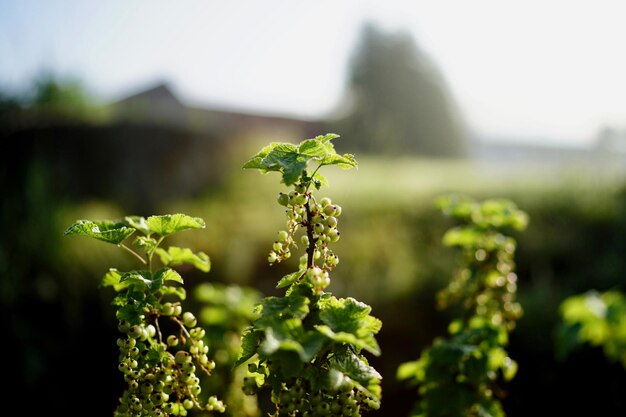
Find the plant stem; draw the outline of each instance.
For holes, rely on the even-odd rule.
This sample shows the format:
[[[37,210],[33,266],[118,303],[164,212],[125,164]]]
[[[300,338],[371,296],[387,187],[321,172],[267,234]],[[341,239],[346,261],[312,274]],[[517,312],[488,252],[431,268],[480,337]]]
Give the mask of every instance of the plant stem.
[[[127,251],[137,258],[145,265],[147,264],[146,260],[142,258],[139,254],[134,251],[133,250],[122,243],[120,243],[119,246]]]
[[[306,247],[307,259],[307,268],[314,267],[314,256],[316,241],[313,236],[313,231],[312,216],[308,198],[306,204],[305,202],[305,207],[307,219],[306,224],[306,231],[309,242],[307,249]]]

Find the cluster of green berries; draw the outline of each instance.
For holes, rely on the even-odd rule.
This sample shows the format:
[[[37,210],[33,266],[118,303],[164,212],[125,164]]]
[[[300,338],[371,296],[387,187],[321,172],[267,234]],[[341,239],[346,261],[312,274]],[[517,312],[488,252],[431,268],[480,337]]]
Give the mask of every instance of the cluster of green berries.
[[[378,409],[380,405],[378,401],[371,398],[363,392],[352,387],[352,384],[346,384],[337,391],[317,390],[308,390],[305,383],[297,383],[288,390],[284,389],[278,392],[273,392],[272,397],[273,401],[276,405],[276,417],[311,417],[334,416],[356,417],[360,416],[363,411]]]
[[[509,331],[513,331],[517,320],[523,315],[523,310],[519,302],[515,301],[517,289],[517,276],[514,271],[515,266],[513,257],[515,249],[515,244],[512,238],[501,235],[497,235],[488,240],[490,244],[477,249],[471,248],[466,251],[464,261],[469,266],[459,270],[454,278],[447,287],[438,294],[438,303],[440,308],[444,308],[458,300],[463,300],[464,308],[474,311],[475,315],[485,318],[494,326],[503,326]]]
[[[314,287],[320,291],[329,284],[328,271],[334,270],[340,260],[329,247],[329,244],[338,241],[340,237],[340,233],[337,227],[342,210],[341,206],[332,203],[330,199],[326,197],[317,202],[311,193],[304,190],[302,186],[298,186],[287,194],[279,192],[278,203],[286,207],[287,228],[278,232],[278,236],[268,256],[268,263],[273,264],[282,261],[291,257],[291,247],[296,245],[296,232],[302,228],[306,231],[298,240],[307,250],[299,259],[300,270],[308,269],[306,275]]]
[[[127,386],[114,413],[114,417],[139,417],[186,416],[189,410],[196,408],[208,411],[225,412],[225,405],[213,395],[203,405],[199,397],[201,392],[200,379],[197,374],[198,369],[209,375],[216,365],[207,355],[209,348],[204,342],[205,330],[197,326],[197,320],[191,312],[183,312],[180,303],[167,303],[148,311],[140,317],[141,324],[131,324],[126,321],[119,321],[118,330],[126,336],[118,339],[117,344],[119,348],[119,369],[124,376]],[[171,334],[163,341],[158,324],[158,318],[163,316],[170,317],[179,329],[179,335]]]
[[[271,398],[276,407],[276,412],[271,417],[313,417],[332,416],[359,417],[364,412],[380,409],[380,401],[362,390],[357,389],[353,381],[346,380],[337,390],[321,389],[312,389],[310,382],[299,377],[288,389],[285,384],[281,390],[273,390]],[[244,379],[244,392],[248,395],[253,395],[257,393],[258,387],[255,377],[249,376]],[[256,373],[267,376],[268,368],[261,364],[252,363],[247,366],[250,373]]]

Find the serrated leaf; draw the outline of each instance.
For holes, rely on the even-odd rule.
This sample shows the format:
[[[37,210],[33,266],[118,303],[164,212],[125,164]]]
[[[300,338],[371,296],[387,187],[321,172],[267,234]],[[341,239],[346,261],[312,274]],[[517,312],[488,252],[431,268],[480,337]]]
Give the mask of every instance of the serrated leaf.
[[[298,147],[298,152],[311,158],[316,158],[323,159],[327,154],[329,149],[327,145],[319,140],[313,139],[309,139],[300,143]]]
[[[155,274],[149,288],[153,291],[159,290],[163,285],[166,282],[170,281],[179,283],[184,284],[183,280],[178,272],[170,268],[167,267],[159,269]]]
[[[243,169],[258,169],[266,172],[266,170],[262,163],[265,158],[278,143],[271,143],[264,147],[256,154],[242,166]]]
[[[173,266],[185,263],[193,265],[196,268],[204,272],[209,272],[211,266],[209,257],[203,252],[195,253],[188,248],[182,248],[171,246],[166,250],[162,248],[157,248],[155,251],[160,258],[162,263],[167,266],[171,265]]]
[[[328,186],[329,184],[329,183],[325,176],[324,176],[318,172],[315,172],[314,176],[313,174],[313,179],[317,181],[319,181],[319,185]],[[316,186],[317,189],[321,188],[317,186]]]
[[[139,285],[140,287],[144,287],[148,288],[152,284],[152,280],[144,276],[150,276],[149,271],[131,271],[123,274],[120,278],[120,283],[125,283],[128,285]]]
[[[343,169],[350,169],[359,166],[354,157],[354,155],[350,154],[338,155],[340,154],[329,154],[322,160],[321,165],[334,165],[339,167]]]
[[[298,146],[288,143],[273,143],[265,147],[244,164],[243,168],[254,168],[266,173],[270,171],[278,171],[282,173],[282,181],[287,185],[292,185],[299,179],[306,169],[309,161],[314,160],[318,162],[320,166],[325,165],[336,165],[345,169],[352,168],[358,166],[352,154],[338,155],[330,141],[340,136],[333,134],[329,134],[302,141]],[[326,180],[322,177],[316,178],[318,187]]]
[[[357,336],[356,334],[347,332],[334,332],[329,326],[323,325],[316,325],[315,327],[321,334],[338,343],[347,344],[351,345],[359,350],[364,349],[377,356],[381,355],[381,352],[377,342],[373,336],[369,335]]]
[[[151,252],[155,248],[157,244],[156,240],[150,237],[146,236],[139,236],[134,240],[133,245],[136,247],[142,249],[147,253]]]
[[[304,296],[294,294],[284,297],[266,297],[261,302],[262,313],[263,315],[257,323],[261,327],[265,325],[272,327],[273,323],[292,318],[297,318],[302,319],[309,313],[309,299]]]
[[[362,358],[357,355],[349,349],[343,349],[335,354],[330,360],[330,366],[338,370],[349,377],[358,384],[371,395],[375,397],[380,397],[380,388],[379,384],[382,379],[382,376]]]
[[[163,295],[164,296],[171,295],[176,297],[181,300],[185,300],[186,298],[186,292],[185,288],[181,287],[164,286],[159,289],[159,290]]]
[[[204,220],[198,217],[193,217],[180,213],[175,214],[149,216],[146,220],[146,224],[152,233],[156,233],[164,237],[183,230],[190,229],[201,229],[205,227],[205,223]]]
[[[276,286],[276,288],[283,288],[291,285],[295,282],[303,275],[305,271],[300,270],[289,274],[281,278]]]
[[[121,321],[127,321],[131,324],[138,324],[144,321],[140,318],[143,314],[143,307],[135,304],[126,304],[118,309],[116,312],[116,318]]]
[[[103,287],[107,287],[112,286],[116,292],[118,292],[128,287],[128,283],[122,282],[121,281],[122,274],[115,268],[111,268],[105,275],[102,280],[101,285]]]
[[[372,353],[376,355],[380,355],[380,349],[374,335],[380,331],[382,324],[380,320],[369,315],[371,307],[350,297],[343,299],[339,299],[331,297],[326,300],[320,301],[320,311],[319,316],[324,325],[318,326],[318,330],[330,338],[338,342],[353,344],[360,348],[364,348]]]
[[[132,227],[143,232],[145,234],[149,234],[150,232],[149,226],[146,224],[146,220],[144,217],[140,216],[126,216],[125,221]]]
[[[340,135],[333,133],[329,133],[324,135],[319,135],[315,137],[315,139],[320,141],[321,142],[329,142],[332,140],[340,137]]]
[[[265,338],[259,349],[262,354],[268,356],[272,355],[279,351],[284,351],[293,352],[297,354],[301,362],[304,363],[311,361],[323,346],[325,342],[325,338],[319,332],[310,332],[304,333],[301,323],[298,319],[291,319],[287,321],[287,326],[290,327],[292,323],[299,322],[300,325],[298,329],[279,329],[269,328],[265,330]]]
[[[261,333],[250,328],[244,331],[242,335],[239,355],[233,367],[237,367],[244,363],[254,356],[257,352],[257,349],[260,341],[260,337]]]
[[[128,227],[123,223],[106,220],[101,221],[79,220],[64,231],[64,235],[80,235],[90,237],[102,241],[118,245],[127,238],[134,233],[136,229]]]

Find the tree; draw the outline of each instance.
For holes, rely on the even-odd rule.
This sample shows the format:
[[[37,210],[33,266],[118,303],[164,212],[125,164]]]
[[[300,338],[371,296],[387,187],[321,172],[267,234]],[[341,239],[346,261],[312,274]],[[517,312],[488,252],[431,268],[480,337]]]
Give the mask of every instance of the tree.
[[[403,32],[387,34],[369,24],[364,27],[359,45],[351,63],[349,89],[351,108],[346,116],[331,123],[334,130],[343,132],[347,138],[355,138],[343,144],[351,149],[388,154],[411,153],[432,156],[459,156],[464,154],[465,134],[462,121],[443,80],[434,64],[419,50],[411,37]]]

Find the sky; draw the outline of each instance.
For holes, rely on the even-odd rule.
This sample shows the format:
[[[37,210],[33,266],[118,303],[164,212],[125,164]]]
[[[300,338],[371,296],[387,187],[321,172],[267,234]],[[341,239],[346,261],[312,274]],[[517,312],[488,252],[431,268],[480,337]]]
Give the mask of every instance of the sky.
[[[0,0],[0,89],[16,90],[25,86],[44,69],[62,76],[78,78],[101,101],[115,100],[162,81],[168,82],[178,96],[190,104],[313,118],[335,113],[345,96],[349,65],[363,23],[372,22],[389,31],[404,30],[413,35],[419,48],[439,69],[467,124],[477,135],[495,140],[519,140],[570,145],[589,144],[602,126],[626,127],[626,55],[623,51],[626,38],[626,2],[619,0],[525,0],[521,1],[493,0],[319,0],[312,2],[289,0],[172,1],[158,0],[58,0],[54,1]]]

